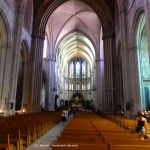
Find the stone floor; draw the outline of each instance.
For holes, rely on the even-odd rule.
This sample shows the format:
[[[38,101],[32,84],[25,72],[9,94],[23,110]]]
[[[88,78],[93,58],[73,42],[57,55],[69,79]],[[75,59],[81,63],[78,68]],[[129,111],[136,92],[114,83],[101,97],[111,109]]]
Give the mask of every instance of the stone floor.
[[[56,126],[46,133],[41,137],[38,139],[36,141],[26,148],[24,149],[27,150],[39,150],[37,149],[42,150],[51,150],[50,146],[52,141],[54,141],[56,138],[60,133],[63,129],[63,127],[64,127],[62,123],[57,124]]]
[[[50,145],[51,147],[51,142],[55,140],[56,140],[57,136],[60,134],[63,129],[64,125],[61,123],[58,124],[53,128],[41,137],[38,139],[28,147],[24,150],[51,150]]]
[[[52,141],[56,140],[58,135],[62,132],[65,125],[67,125],[67,123],[64,125],[62,122],[58,124],[54,127],[41,137],[38,139],[36,141],[26,148],[24,149],[27,150],[51,150],[51,145]],[[68,121],[72,118],[71,114],[68,119]]]

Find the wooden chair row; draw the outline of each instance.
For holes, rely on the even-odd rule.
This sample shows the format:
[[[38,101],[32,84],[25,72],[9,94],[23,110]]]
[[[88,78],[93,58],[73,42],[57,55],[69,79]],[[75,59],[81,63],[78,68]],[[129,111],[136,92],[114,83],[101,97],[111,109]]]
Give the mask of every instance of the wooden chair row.
[[[99,117],[95,117],[92,113],[88,116],[86,113],[86,118],[84,118],[84,114],[82,112],[82,115],[79,114],[72,120],[71,121],[60,135],[57,140],[57,141],[54,142],[52,146],[52,150],[69,150],[67,149],[74,150],[84,150],[88,149],[89,150],[91,148],[92,150],[96,149],[111,150],[137,150],[139,149],[146,150],[150,149],[149,141],[144,140],[146,141],[139,140],[139,135],[137,134],[131,134],[131,131],[126,128],[120,124],[115,122],[115,121],[111,122],[103,118]],[[77,144],[79,145],[75,148],[69,147],[65,146],[70,143],[71,144]],[[119,121],[120,119],[116,117],[115,120]],[[64,147],[61,147],[61,145],[65,145]],[[111,121],[114,119],[112,117]],[[94,116],[94,119],[92,117]],[[135,143],[138,142],[138,144]],[[88,134],[85,133],[87,132]],[[60,146],[55,146],[58,145]]]
[[[48,130],[53,127],[56,122],[58,122],[55,120],[59,120],[60,116],[59,114],[59,117],[57,113],[56,117],[53,112],[53,115],[57,118],[51,117],[50,118],[50,113],[46,114],[39,114],[39,121],[37,118],[38,115],[31,114],[29,115],[23,115],[15,117],[11,116],[11,117],[4,118],[1,120],[0,121],[0,149],[13,150],[22,150],[24,146],[26,147],[28,146],[39,137],[45,133]],[[43,119],[42,117],[43,115]],[[34,119],[35,117],[35,121]]]

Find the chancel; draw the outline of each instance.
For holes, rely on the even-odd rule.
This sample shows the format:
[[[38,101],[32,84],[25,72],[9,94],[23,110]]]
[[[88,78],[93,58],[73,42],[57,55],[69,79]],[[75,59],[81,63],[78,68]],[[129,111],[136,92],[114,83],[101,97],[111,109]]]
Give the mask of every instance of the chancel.
[[[149,140],[150,128],[150,59],[150,0],[0,0],[0,149],[15,150],[13,149],[21,150],[29,147],[33,144],[32,149],[37,148],[35,142],[46,133],[54,128],[57,130],[56,140],[40,140],[43,141],[50,141],[49,145],[52,150],[58,150],[63,145],[72,144],[72,147],[65,147],[65,150],[74,148],[73,143],[78,145],[75,149],[83,150],[87,149],[120,150],[129,150],[136,145],[133,149],[140,149],[145,150],[150,149],[150,144],[145,143],[145,140],[139,142],[138,135],[135,131],[135,118],[138,111],[142,111],[148,123],[145,127],[146,134],[145,137]],[[120,139],[114,140],[113,132],[120,134],[130,134],[125,136],[119,135]],[[63,125],[61,123],[61,115],[62,111],[67,118]],[[132,142],[128,140],[132,137]],[[128,129],[126,133],[124,128]],[[121,126],[120,130],[117,125]],[[58,149],[57,145],[61,145]],[[126,140],[121,140],[126,137]],[[140,148],[141,144],[144,147]],[[105,132],[101,129],[104,128]]]

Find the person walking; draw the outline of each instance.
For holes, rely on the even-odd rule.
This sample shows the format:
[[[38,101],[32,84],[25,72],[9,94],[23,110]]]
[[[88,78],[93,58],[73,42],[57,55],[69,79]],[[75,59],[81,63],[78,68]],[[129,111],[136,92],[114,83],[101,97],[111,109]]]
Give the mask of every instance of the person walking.
[[[138,111],[135,125],[136,125],[136,132],[139,133],[140,137],[140,139],[144,140],[144,137],[147,133],[147,122],[146,118],[143,117],[143,113],[140,111]]]

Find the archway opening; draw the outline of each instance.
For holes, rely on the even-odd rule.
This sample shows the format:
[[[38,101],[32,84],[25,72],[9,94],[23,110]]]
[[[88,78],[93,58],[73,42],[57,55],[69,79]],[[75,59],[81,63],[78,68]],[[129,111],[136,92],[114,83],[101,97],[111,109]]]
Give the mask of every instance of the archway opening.
[[[146,29],[145,17],[144,13],[141,13],[139,17],[137,28],[136,40],[138,49],[138,59],[139,75],[140,88],[141,96],[141,104],[143,109],[146,109],[150,107],[150,65],[149,58],[148,47],[148,43]]]
[[[54,99],[55,101],[55,95],[58,95],[59,99],[57,99],[58,106],[60,104],[60,100],[65,102],[67,106],[73,95],[77,92],[81,93],[83,95],[83,99],[88,103],[92,101],[96,101],[96,91],[95,93],[96,85],[96,56],[99,60],[101,56],[100,54],[103,50],[102,31],[102,27],[99,19],[95,11],[86,4],[84,2],[80,1],[71,0],[64,3],[54,10],[49,19],[46,26],[44,47],[47,47],[43,54],[43,70],[47,73],[48,77],[48,84],[49,84],[48,88],[49,102],[48,104],[50,109],[54,108],[55,102],[51,100]],[[101,52],[98,50],[101,49]]]
[[[16,99],[15,110],[21,110],[22,106],[23,95],[23,91],[24,77],[24,69],[25,57],[23,48],[21,48],[20,51],[19,63],[18,76],[17,84]]]
[[[8,79],[8,76],[6,76],[7,72],[6,70],[7,62],[6,64],[8,52],[6,51],[8,51],[6,46],[7,46],[9,40],[7,27],[6,24],[4,17],[3,19],[3,14],[0,13],[0,69],[1,67],[0,72],[0,113],[6,113],[7,109],[8,109],[7,107],[7,103],[9,99],[8,92],[9,89],[7,88],[6,87]]]

